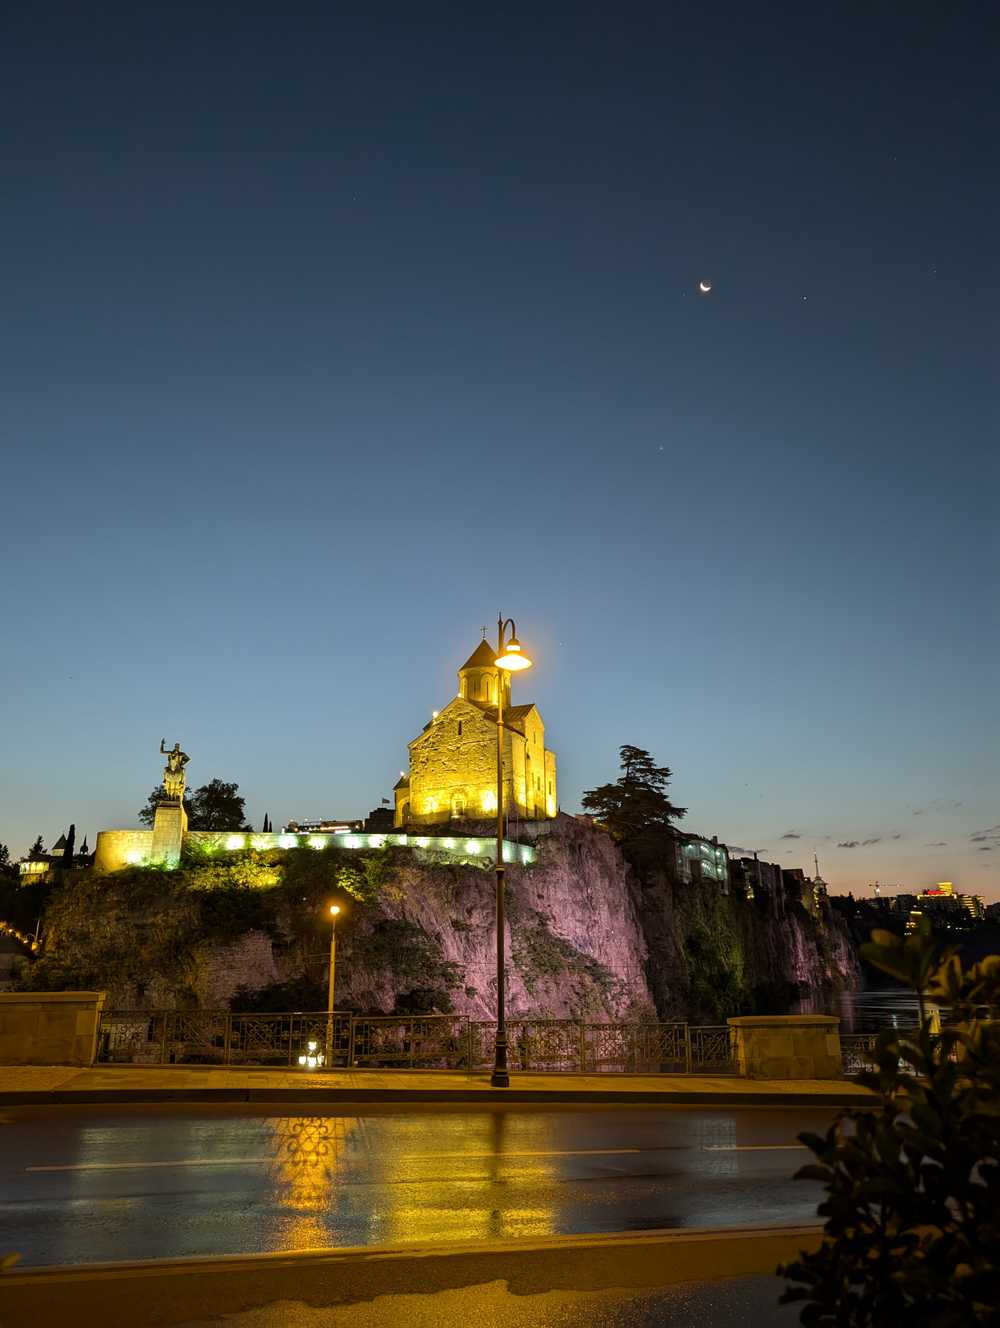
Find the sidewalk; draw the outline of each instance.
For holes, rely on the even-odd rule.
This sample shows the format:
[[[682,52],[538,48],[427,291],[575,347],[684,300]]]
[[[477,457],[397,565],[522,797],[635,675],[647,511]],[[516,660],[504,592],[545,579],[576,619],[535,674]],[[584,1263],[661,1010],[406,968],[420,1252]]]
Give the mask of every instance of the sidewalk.
[[[655,1105],[659,1106],[719,1104],[773,1106],[845,1106],[874,1101],[869,1091],[847,1080],[748,1080],[733,1076],[530,1073],[513,1072],[509,1089],[492,1089],[487,1073],[363,1069],[314,1073],[286,1070],[220,1068],[191,1066],[141,1066],[101,1065],[92,1067],[0,1066],[0,1106],[142,1102],[212,1103],[265,1102],[352,1103],[493,1103]]]

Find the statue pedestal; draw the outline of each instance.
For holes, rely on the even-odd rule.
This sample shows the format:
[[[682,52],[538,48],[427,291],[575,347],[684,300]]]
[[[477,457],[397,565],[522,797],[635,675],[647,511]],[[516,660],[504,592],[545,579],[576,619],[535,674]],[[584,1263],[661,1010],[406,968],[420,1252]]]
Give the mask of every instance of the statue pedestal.
[[[155,812],[149,860],[150,864],[173,869],[179,865],[184,835],[187,829],[187,816],[182,802],[166,802],[158,805]]]

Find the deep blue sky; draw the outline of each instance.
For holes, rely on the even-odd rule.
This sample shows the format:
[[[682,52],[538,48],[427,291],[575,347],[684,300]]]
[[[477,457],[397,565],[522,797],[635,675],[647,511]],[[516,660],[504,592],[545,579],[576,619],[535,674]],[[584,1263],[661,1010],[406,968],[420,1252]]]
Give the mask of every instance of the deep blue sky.
[[[3,247],[0,420],[4,460],[0,838],[20,853],[34,836],[128,824],[159,777],[161,736],[191,752],[190,780],[237,779],[253,819],[362,814],[388,795],[410,739],[453,691],[455,670],[499,609],[514,616],[538,667],[515,690],[541,704],[568,811],[587,787],[615,776],[617,745],[636,742],[670,765],[689,827],[803,866],[817,848],[824,875],[842,889],[876,878],[915,887],[942,877],[995,898],[999,890],[997,519],[997,37],[992,5],[519,5],[63,6],[8,5],[0,34]]]

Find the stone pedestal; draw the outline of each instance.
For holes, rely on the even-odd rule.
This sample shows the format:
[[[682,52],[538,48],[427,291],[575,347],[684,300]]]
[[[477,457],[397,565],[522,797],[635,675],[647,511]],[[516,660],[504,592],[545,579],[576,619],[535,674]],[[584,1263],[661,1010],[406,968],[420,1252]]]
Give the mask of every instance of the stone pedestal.
[[[843,1077],[838,1017],[823,1015],[786,1015],[782,1016],[743,1016],[728,1019],[728,1024],[733,1031],[734,1051],[738,1074],[755,1079],[832,1079]]]
[[[42,992],[36,993],[0,993],[0,1065],[91,1065],[95,1059],[97,1031],[105,996],[103,992]]]
[[[187,814],[181,802],[165,802],[158,805],[155,812],[149,860],[151,864],[173,869],[179,865],[184,835],[187,829]]]

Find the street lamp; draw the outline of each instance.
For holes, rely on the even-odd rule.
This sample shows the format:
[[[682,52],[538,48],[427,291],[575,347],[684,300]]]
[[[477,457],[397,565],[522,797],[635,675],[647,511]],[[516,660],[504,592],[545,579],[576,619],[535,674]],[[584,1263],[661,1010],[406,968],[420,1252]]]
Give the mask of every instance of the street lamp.
[[[503,858],[504,819],[503,740],[503,674],[531,668],[532,661],[524,655],[516,635],[516,627],[513,619],[504,620],[501,613],[498,617],[498,636],[497,655],[494,662],[498,670],[497,683],[497,713],[496,878],[497,978],[497,1024],[494,1065],[490,1084],[495,1087],[509,1087],[505,1013],[505,966],[504,943],[505,917],[505,870]],[[509,625],[510,635],[505,639],[506,630]]]
[[[331,925],[327,1013],[328,1013],[326,1046],[326,1065],[330,1067],[332,1054],[334,998],[335,983],[336,939],[336,922],[341,910],[339,905],[331,904],[329,910]]]

